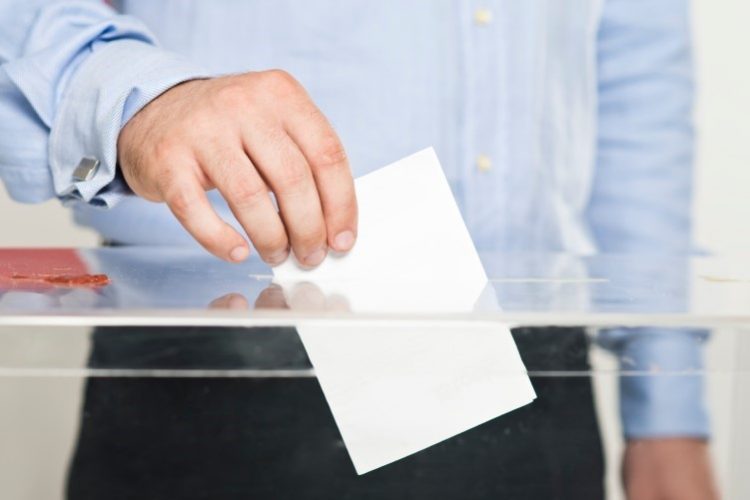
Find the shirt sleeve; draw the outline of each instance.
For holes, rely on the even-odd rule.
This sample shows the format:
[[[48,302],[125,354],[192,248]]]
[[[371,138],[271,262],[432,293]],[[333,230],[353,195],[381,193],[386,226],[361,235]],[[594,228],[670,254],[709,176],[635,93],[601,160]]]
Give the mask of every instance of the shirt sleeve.
[[[620,365],[620,414],[625,437],[629,439],[638,438],[688,437],[704,439],[710,437],[710,422],[703,397],[705,386],[702,354],[708,333],[702,330],[685,330],[650,328],[614,329],[601,332],[598,342],[617,355]]]
[[[94,205],[111,206],[128,191],[117,173],[116,141],[121,127],[139,110],[162,92],[183,81],[206,76],[205,71],[180,56],[157,47],[155,39],[142,23],[130,16],[120,15],[100,1],[0,0],[0,175],[11,197],[21,202],[39,202],[56,196],[64,201],[80,200]],[[75,180],[72,173],[84,157],[99,161],[98,168],[85,180]]]
[[[598,36],[598,109],[599,115],[597,165],[588,217],[592,231],[600,249],[606,252],[657,255],[691,253],[691,222],[693,143],[693,77],[688,0],[604,0]],[[641,373],[633,376],[623,375],[620,381],[620,408],[626,437],[692,436],[705,438],[709,432],[703,396],[701,348],[707,333],[644,328],[608,330],[600,333],[600,341],[618,356],[623,372]],[[687,283],[676,282],[673,288],[685,305],[687,298]],[[678,280],[682,273],[666,273]]]

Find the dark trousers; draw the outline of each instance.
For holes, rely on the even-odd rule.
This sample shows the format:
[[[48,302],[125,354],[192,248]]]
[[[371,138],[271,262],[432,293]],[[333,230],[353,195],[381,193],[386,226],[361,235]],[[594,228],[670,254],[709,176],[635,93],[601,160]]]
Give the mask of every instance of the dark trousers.
[[[535,402],[409,457],[362,476],[355,473],[316,378],[90,378],[87,383],[79,437],[68,480],[67,493],[70,500],[89,499],[419,499],[603,499],[603,452],[593,405],[591,383],[588,377],[542,377],[531,378],[538,396]],[[294,329],[175,328],[99,328],[94,332],[90,366],[101,368],[309,368],[309,362]],[[588,342],[582,329],[516,329],[513,333],[529,370],[588,370]]]

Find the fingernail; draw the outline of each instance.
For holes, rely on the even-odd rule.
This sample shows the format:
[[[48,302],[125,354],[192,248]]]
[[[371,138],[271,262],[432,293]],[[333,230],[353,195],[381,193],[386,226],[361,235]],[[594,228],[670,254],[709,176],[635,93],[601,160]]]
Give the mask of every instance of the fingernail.
[[[249,249],[244,246],[239,246],[235,248],[230,252],[230,257],[232,261],[239,262],[245,260],[249,255]]]
[[[303,264],[310,266],[316,266],[322,262],[326,255],[326,249],[319,249],[306,256],[303,260]]]
[[[339,251],[347,251],[351,249],[354,244],[355,237],[353,232],[347,230],[340,233],[335,237],[334,242],[335,249]]]
[[[268,263],[271,265],[277,265],[283,263],[287,258],[289,254],[288,249],[283,251],[276,253],[268,257]]]

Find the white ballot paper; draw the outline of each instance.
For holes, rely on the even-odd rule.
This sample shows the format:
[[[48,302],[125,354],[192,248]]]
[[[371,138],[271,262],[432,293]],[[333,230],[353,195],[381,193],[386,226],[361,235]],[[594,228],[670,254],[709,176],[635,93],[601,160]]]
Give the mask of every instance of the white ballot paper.
[[[421,450],[533,401],[535,394],[509,329],[499,324],[400,323],[395,324],[351,325],[298,324],[298,331],[357,472],[363,474]],[[404,312],[424,314],[471,311],[488,286],[486,275],[433,149],[427,149],[355,180],[359,211],[358,240],[353,250],[345,257],[328,257],[316,270],[303,270],[291,259],[274,269],[275,282],[281,286],[290,308],[311,306],[298,296],[306,290],[325,300],[313,300],[317,308],[328,302],[355,312]]]

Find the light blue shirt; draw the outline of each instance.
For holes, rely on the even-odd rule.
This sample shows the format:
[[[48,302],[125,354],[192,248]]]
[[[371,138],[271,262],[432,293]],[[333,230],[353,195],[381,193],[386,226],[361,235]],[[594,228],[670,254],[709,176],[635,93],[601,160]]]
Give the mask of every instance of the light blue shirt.
[[[305,87],[341,135],[356,176],[431,145],[436,149],[476,245],[482,250],[525,251],[689,253],[690,247],[693,86],[687,0],[384,0],[318,1],[284,0],[126,0],[117,3],[122,16],[98,1],[0,0],[0,174],[12,198],[26,203],[58,197],[71,206],[79,223],[97,229],[104,238],[130,244],[194,244],[165,207],[131,196],[116,170],[116,139],[122,125],[153,98],[178,82],[197,77],[278,67],[291,72]],[[666,382],[645,384],[643,379],[622,378],[625,433],[633,437],[655,435],[707,435],[709,425],[701,403],[701,382],[697,377],[679,398]],[[668,344],[690,367],[701,367],[696,341],[702,333],[608,331],[603,339],[626,359],[654,361]],[[90,181],[74,182],[72,172],[83,156],[97,157],[102,165]],[[218,194],[211,197],[224,218],[235,221]]]

